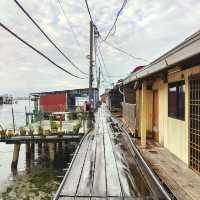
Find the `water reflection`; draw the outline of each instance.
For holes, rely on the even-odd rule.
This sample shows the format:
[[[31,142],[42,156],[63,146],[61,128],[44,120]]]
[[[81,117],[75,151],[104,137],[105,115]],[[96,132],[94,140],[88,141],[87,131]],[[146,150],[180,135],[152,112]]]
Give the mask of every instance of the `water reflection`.
[[[61,180],[61,178],[65,173],[64,169],[66,169],[71,160],[77,145],[77,143],[73,142],[65,142],[50,144],[45,142],[43,143],[31,143],[21,144],[20,147],[19,155],[14,157],[13,153],[14,149],[14,145],[2,143],[0,143],[0,199],[6,200],[27,199],[48,199],[52,199],[52,195],[57,189]],[[25,105],[28,109],[28,111],[32,111],[33,106],[32,101],[29,105],[29,101],[18,101],[18,104],[8,105],[0,105],[0,124],[2,124],[4,128],[12,128],[12,117],[11,110],[13,106],[15,118],[15,124],[17,128],[25,125]],[[18,162],[12,163],[13,160]]]
[[[26,147],[24,152],[25,156],[25,167],[23,171],[21,170],[19,166],[13,164],[13,160],[11,163],[12,179],[9,184],[0,195],[0,199],[10,199],[8,200],[17,199],[52,199],[53,195],[56,191],[60,183],[65,172],[64,169],[66,169],[71,160],[77,146],[77,142],[67,142],[51,143],[41,142],[39,143],[27,143],[21,146]],[[13,156],[14,162],[16,157],[14,154],[17,152],[13,152]],[[15,150],[20,148],[14,148]]]

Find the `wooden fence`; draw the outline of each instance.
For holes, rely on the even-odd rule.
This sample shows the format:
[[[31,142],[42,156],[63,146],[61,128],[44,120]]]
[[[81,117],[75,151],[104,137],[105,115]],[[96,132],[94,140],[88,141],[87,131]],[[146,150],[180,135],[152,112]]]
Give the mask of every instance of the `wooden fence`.
[[[132,133],[133,132],[134,134],[136,127],[136,104],[124,103],[122,103],[123,117],[124,122],[128,125]]]

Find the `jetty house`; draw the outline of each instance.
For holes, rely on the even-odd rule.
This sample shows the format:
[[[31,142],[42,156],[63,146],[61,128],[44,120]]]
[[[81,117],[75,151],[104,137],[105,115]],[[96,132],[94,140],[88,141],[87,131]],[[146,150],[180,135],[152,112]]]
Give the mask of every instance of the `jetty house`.
[[[36,111],[40,111],[45,113],[52,112],[64,112],[73,111],[78,107],[82,107],[85,102],[85,101],[89,101],[89,96],[88,98],[89,91],[88,87],[83,89],[66,90],[58,91],[43,92],[37,93],[32,93],[31,96],[33,96],[35,100],[35,109]],[[99,99],[98,98],[98,90],[97,88],[93,88],[93,106],[96,107],[98,103]]]
[[[118,81],[116,85],[111,89],[106,91],[106,93],[103,98],[106,98],[106,100],[109,110],[113,112],[120,112],[122,109],[121,103],[123,100],[123,94],[120,90],[121,84],[122,86],[122,81]]]
[[[146,147],[149,138],[154,141],[172,153],[191,168],[193,170],[199,174],[200,172],[200,30],[186,39],[180,44],[154,61],[148,65],[137,70],[123,80],[123,95],[122,108],[123,121],[129,126],[129,130],[139,138],[141,146]],[[117,99],[121,99],[120,95]]]
[[[12,104],[13,102],[13,97],[11,95],[5,94],[3,95],[1,95],[0,98],[0,104]]]

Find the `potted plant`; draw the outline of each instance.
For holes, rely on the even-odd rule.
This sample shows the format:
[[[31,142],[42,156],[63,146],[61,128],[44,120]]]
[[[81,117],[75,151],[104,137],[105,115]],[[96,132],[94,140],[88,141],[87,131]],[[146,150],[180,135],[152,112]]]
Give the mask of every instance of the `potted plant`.
[[[81,122],[80,121],[75,125],[73,127],[73,132],[76,134],[80,133],[79,132],[80,127],[81,129]]]
[[[6,134],[7,130],[5,129],[6,130],[2,130],[4,129],[0,130],[0,135],[3,140],[6,136]]]
[[[26,129],[23,127],[21,127],[20,130],[20,134],[21,136],[25,136],[26,134]]]
[[[49,129],[45,129],[47,130],[44,130],[44,135],[47,136],[51,134],[51,131]]]
[[[43,135],[44,130],[43,129],[40,125],[38,128],[38,135]]]
[[[59,126],[57,122],[55,121],[51,121],[51,131],[57,133]]]
[[[31,136],[35,135],[34,134],[34,127],[33,126],[29,126],[29,129],[28,134]]]

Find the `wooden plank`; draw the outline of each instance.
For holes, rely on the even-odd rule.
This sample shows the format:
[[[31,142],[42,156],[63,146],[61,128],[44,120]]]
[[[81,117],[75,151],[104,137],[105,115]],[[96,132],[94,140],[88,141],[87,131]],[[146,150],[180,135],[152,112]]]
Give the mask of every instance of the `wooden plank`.
[[[80,180],[77,191],[76,196],[89,196],[91,195],[92,187],[93,171],[94,162],[95,156],[96,138],[96,134],[92,134],[90,138],[90,144],[86,158]]]
[[[92,192],[92,196],[104,196],[106,197],[106,184],[105,165],[104,153],[103,138],[103,133],[101,132],[99,132],[96,137],[97,137],[97,141],[96,158],[95,167],[94,176]]]
[[[130,161],[136,162],[135,161],[132,156],[130,157],[126,157],[123,152],[122,146],[124,142],[124,137],[121,132],[115,133],[115,137],[112,136],[112,131],[108,123],[104,124],[106,125],[107,133],[109,134],[110,138],[110,142],[112,143],[113,147],[113,151],[115,155],[117,169],[118,171],[120,184],[122,188],[122,195],[126,197],[130,197],[135,198],[139,196],[139,193],[136,182],[135,177],[133,177],[129,167]],[[145,185],[147,185],[146,184],[139,173],[136,175],[139,175],[142,183]],[[126,142],[125,144],[127,148],[128,143]],[[128,147],[125,151],[129,151]],[[129,163],[127,162],[128,160],[129,162]]]
[[[142,149],[141,152],[150,165],[154,170],[160,177],[163,182],[167,185],[172,192],[173,192],[177,199],[184,200],[193,200],[200,199],[200,179],[198,175],[190,169],[189,170],[188,166],[175,156],[166,149],[162,147],[158,146],[154,144],[149,144],[150,148],[146,149]]]
[[[60,197],[59,200],[90,200],[90,197]]]
[[[61,194],[62,195],[75,196],[77,190],[77,186],[78,186],[81,173],[82,168],[84,163],[85,156],[87,155],[89,145],[91,140],[90,137],[92,136],[88,135],[84,140],[80,148],[76,158],[74,162],[66,180],[62,189]]]
[[[115,163],[114,153],[113,153],[111,144],[108,133],[106,131],[105,133],[105,148],[106,160],[107,172],[106,177],[107,175],[107,192],[108,196],[122,196],[121,188],[118,176],[117,169]]]

